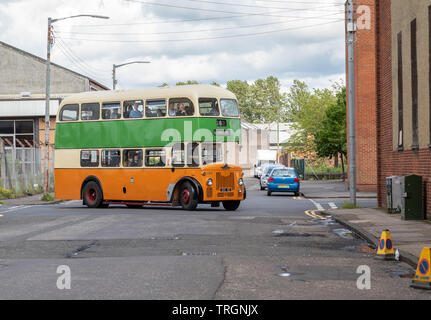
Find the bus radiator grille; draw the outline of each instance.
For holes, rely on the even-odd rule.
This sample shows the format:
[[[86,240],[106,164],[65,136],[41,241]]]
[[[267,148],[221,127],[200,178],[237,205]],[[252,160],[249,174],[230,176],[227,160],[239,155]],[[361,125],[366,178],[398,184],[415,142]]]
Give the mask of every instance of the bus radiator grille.
[[[220,189],[231,189],[228,191],[233,191],[235,190],[234,177],[234,173],[232,172],[226,176],[223,176],[219,171],[216,176],[216,186],[217,190],[222,191],[226,191]]]

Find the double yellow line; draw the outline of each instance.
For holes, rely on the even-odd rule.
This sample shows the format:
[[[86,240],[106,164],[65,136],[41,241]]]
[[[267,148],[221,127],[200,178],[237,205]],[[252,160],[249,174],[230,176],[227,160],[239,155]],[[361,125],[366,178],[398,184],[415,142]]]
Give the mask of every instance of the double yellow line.
[[[323,210],[308,210],[304,212],[306,213],[305,214],[309,216],[314,219],[319,219],[324,220],[325,218],[317,214],[316,212],[319,212]]]

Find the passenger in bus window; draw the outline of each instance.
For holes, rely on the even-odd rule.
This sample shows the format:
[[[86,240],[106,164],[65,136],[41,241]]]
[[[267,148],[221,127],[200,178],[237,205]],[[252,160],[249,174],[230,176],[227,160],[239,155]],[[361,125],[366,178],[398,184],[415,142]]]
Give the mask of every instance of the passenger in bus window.
[[[134,103],[133,108],[134,109],[130,111],[130,118],[140,118],[142,117],[142,113],[138,110],[138,104],[136,103]]]
[[[130,114],[132,110],[132,106],[128,105],[125,111],[124,112],[124,118],[129,118],[130,116]]]
[[[120,118],[120,114],[118,113],[118,109],[113,109],[111,113],[111,114],[110,118],[112,119],[116,119]]]
[[[132,167],[139,167],[140,165],[139,160],[139,156],[140,155],[136,154],[133,156],[133,160],[130,165]]]
[[[176,116],[175,106],[173,102],[172,101],[169,105],[169,111],[168,109],[169,115],[170,116]]]
[[[176,114],[178,116],[186,116],[187,114],[185,110],[184,104],[182,103],[180,103],[178,107],[178,110]]]

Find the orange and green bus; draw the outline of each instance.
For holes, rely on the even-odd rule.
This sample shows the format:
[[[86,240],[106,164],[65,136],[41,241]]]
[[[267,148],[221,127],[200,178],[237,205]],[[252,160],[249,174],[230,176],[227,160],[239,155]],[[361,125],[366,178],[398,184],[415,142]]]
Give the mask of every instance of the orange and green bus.
[[[70,95],[61,102],[56,121],[55,148],[55,195],[56,199],[75,200],[83,199],[83,204],[91,208],[108,206],[112,204],[123,204],[133,208],[148,205],[180,206],[188,210],[193,210],[201,203],[210,204],[214,207],[222,205],[227,210],[236,210],[246,195],[241,167],[227,163],[227,153],[241,142],[241,126],[236,98],[231,92],[219,87],[207,85],[191,85],[189,86],[163,87],[144,89],[88,92]]]

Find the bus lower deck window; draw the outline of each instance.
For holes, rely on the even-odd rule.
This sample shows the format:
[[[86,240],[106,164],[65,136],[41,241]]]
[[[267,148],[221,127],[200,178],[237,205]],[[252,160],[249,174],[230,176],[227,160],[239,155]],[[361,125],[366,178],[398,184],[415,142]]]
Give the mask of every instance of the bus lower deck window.
[[[161,149],[156,149],[152,150],[146,150],[145,161],[145,165],[148,167],[164,167],[166,162],[166,158],[165,151]]]
[[[142,150],[138,149],[134,150],[124,150],[123,153],[123,166],[126,167],[142,167],[142,163],[143,155]]]
[[[99,150],[82,150],[81,152],[80,163],[82,167],[98,167],[99,165]]]
[[[102,167],[119,167],[120,165],[121,159],[121,155],[119,150],[103,150],[102,152],[101,163]]]

